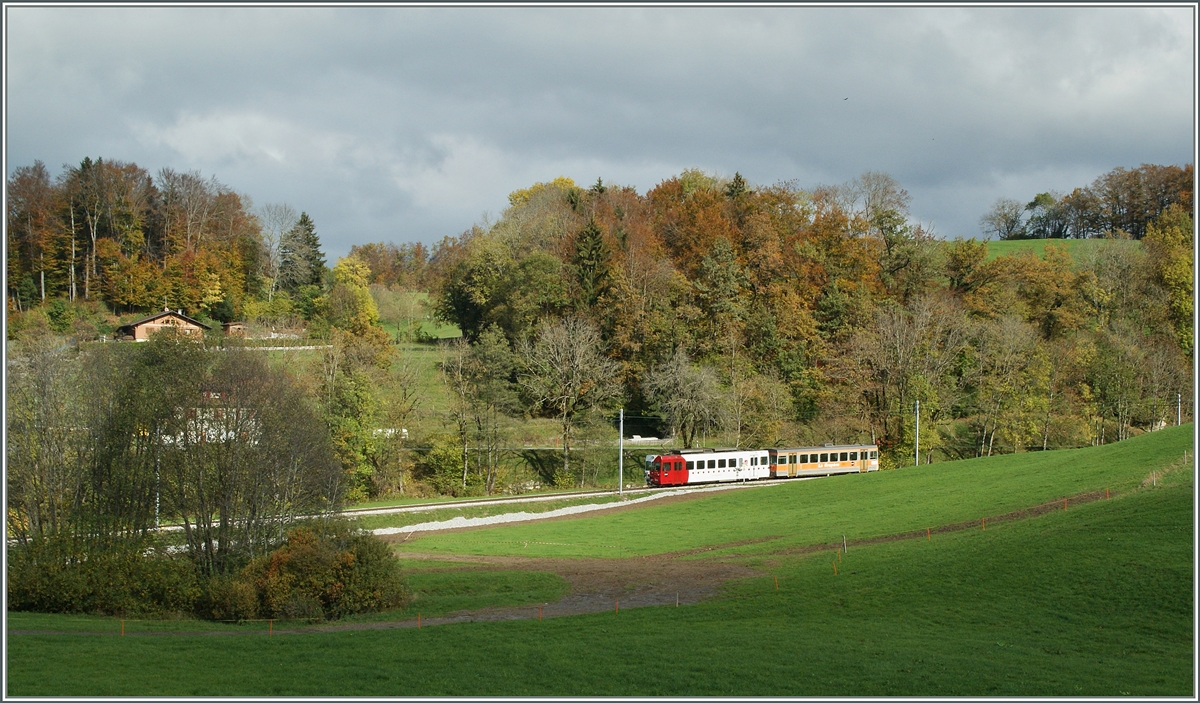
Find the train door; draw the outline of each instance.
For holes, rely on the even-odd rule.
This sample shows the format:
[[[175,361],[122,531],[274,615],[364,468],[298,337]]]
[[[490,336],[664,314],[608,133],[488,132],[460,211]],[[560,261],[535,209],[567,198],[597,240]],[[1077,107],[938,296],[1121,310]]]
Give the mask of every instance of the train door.
[[[867,454],[866,452],[861,450],[857,452],[858,460],[857,462],[858,468],[859,473],[864,473],[868,471]]]

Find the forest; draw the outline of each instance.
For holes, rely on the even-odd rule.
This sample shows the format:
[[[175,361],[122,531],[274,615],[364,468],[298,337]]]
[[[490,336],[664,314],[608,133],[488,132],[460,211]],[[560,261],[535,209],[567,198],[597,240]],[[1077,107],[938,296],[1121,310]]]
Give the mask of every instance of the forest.
[[[1039,193],[1026,204],[1002,197],[980,220],[980,238],[940,238],[910,216],[908,193],[890,175],[870,171],[847,183],[806,189],[788,182],[766,186],[689,169],[645,192],[597,181],[586,188],[563,176],[513,192],[501,217],[430,244],[362,243],[328,267],[313,220],[285,203],[254,207],[250,197],[198,172],[147,171],[129,162],[88,158],[53,177],[42,162],[16,169],[8,180],[7,276],[10,433],[21,421],[47,434],[46,398],[87,386],[54,389],[32,369],[66,362],[93,376],[112,365],[84,361],[117,325],[166,307],[208,322],[244,321],[257,330],[294,330],[321,347],[306,363],[278,365],[329,439],[342,472],[339,500],[360,501],[407,493],[489,493],[532,485],[582,485],[600,479],[587,450],[612,432],[617,407],[646,433],[672,438],[678,445],[766,446],[855,441],[878,442],[888,468],[914,462],[915,402],[920,401],[920,462],[1106,443],[1171,424],[1192,412],[1192,165],[1117,168],[1069,194]],[[990,238],[1050,242],[1004,256],[989,255]],[[23,449],[10,443],[10,496],[26,495],[21,485]],[[554,441],[553,457],[520,449],[531,425],[543,429],[534,444]],[[418,321],[425,316],[462,336],[438,340]]]
[[[435,244],[382,242],[357,244],[329,267],[313,219],[287,204],[260,205],[214,178],[165,168],[152,175],[134,163],[87,158],[54,177],[41,162],[14,170],[7,182],[7,535],[11,541],[8,600],[15,609],[99,612],[188,612],[209,618],[324,617],[395,607],[407,598],[394,561],[377,542],[330,518],[344,506],[414,496],[489,494],[615,483],[617,411],[630,420],[625,432],[657,436],[668,446],[758,447],[869,441],[879,444],[883,469],[959,458],[1111,443],[1191,418],[1193,333],[1193,166],[1118,168],[1070,194],[1039,193],[1026,204],[1002,198],[980,218],[980,238],[938,238],[909,213],[910,196],[891,175],[870,171],[847,183],[806,189],[687,170],[647,190],[560,177],[513,192],[502,215]],[[168,308],[211,326],[201,344],[165,332],[144,345],[111,341],[117,326]],[[626,450],[627,477],[637,483],[645,447]],[[244,322],[246,337],[223,336],[220,322]]]

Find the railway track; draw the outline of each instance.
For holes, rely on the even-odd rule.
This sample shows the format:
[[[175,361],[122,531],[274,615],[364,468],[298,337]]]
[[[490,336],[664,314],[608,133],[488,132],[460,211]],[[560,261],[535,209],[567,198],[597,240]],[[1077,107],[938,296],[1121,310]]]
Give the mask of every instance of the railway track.
[[[360,508],[343,510],[341,514],[347,517],[414,512],[424,512],[445,509],[452,509],[479,506],[528,503],[574,499],[578,498],[616,496],[619,492],[615,490],[589,490],[562,493],[475,499],[399,506],[385,506],[374,508]],[[703,483],[692,488],[679,486],[657,487],[641,487],[624,490],[624,495],[644,495],[673,490],[694,490],[706,487]]]
[[[418,512],[430,512],[438,510],[464,508],[479,506],[531,503],[551,501],[568,500],[579,498],[614,496],[618,495],[618,490],[585,490],[561,493],[503,497],[499,498],[480,498],[432,503],[426,503],[398,506],[384,506],[369,508],[356,508],[342,510],[340,515],[353,518],[366,516]],[[694,486],[641,487],[627,489],[622,493],[627,496],[634,495],[643,496],[668,491],[697,491],[712,487],[712,484],[699,484]],[[182,526],[175,524],[158,527],[158,532],[173,532],[182,530]],[[742,484],[725,484],[730,488],[752,487],[756,485],[765,485],[761,480]]]

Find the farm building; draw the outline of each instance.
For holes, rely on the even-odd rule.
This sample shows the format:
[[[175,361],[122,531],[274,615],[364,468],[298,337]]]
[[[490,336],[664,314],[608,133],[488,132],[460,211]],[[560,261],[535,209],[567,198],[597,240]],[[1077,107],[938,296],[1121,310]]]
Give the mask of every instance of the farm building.
[[[163,312],[117,327],[115,338],[121,340],[144,341],[148,340],[150,335],[161,330],[169,328],[175,329],[185,335],[200,337],[211,327],[182,314],[181,310],[173,311],[165,308]]]
[[[246,337],[246,324],[243,322],[227,322],[222,324],[223,331],[226,336],[241,337]]]

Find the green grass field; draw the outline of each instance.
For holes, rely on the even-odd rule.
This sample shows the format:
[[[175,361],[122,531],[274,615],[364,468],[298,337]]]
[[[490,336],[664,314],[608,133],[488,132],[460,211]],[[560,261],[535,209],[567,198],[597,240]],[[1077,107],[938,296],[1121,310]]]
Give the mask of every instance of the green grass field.
[[[74,634],[13,636],[11,629],[95,630],[104,618],[9,614],[8,696],[185,696],[650,695],[915,696],[1193,696],[1194,482],[1192,465],[1177,461],[1192,448],[1191,425],[1097,448],[996,458],[751,490],[613,515],[525,526],[565,542],[583,537],[625,545],[627,553],[649,553],[783,533],[781,540],[750,545],[737,560],[764,574],[728,584],[719,597],[692,607],[653,607],[550,619],[466,623],[416,629],[365,630],[286,635],[120,637]],[[422,613],[541,601],[564,588],[554,576],[463,570],[433,571],[429,561],[404,560]],[[850,540],[1003,513],[1058,497],[1107,487],[1114,496],[1034,517],[913,539],[850,547],[834,576],[835,552],[781,553],[780,548],[825,542],[847,530]],[[515,527],[414,539],[416,551],[502,552]],[[595,545],[573,549],[582,556],[603,554]],[[1157,471],[1156,485],[1142,484],[1150,470]],[[488,536],[485,548],[466,538]]]
[[[1043,257],[1047,244],[1066,248],[1073,260],[1077,260],[1088,251],[1095,249],[1108,240],[1090,239],[1086,240],[1074,239],[1056,239],[1052,240],[1038,239],[1030,240],[1004,240],[987,242],[988,250],[987,260],[1008,255],[1019,255],[1026,251],[1032,251],[1036,256]]]
[[[1081,449],[1015,454],[860,475],[837,476],[716,494],[682,503],[646,507],[637,511],[552,523],[527,523],[486,530],[424,536],[405,543],[404,550],[469,554],[504,554],[525,543],[519,553],[526,556],[571,557],[623,557],[680,551],[753,539],[774,539],[725,551],[748,554],[800,545],[869,538],[1002,514],[1089,491],[1127,491],[1151,471],[1176,460],[1192,447],[1191,424],[1140,436],[1121,443]]]

